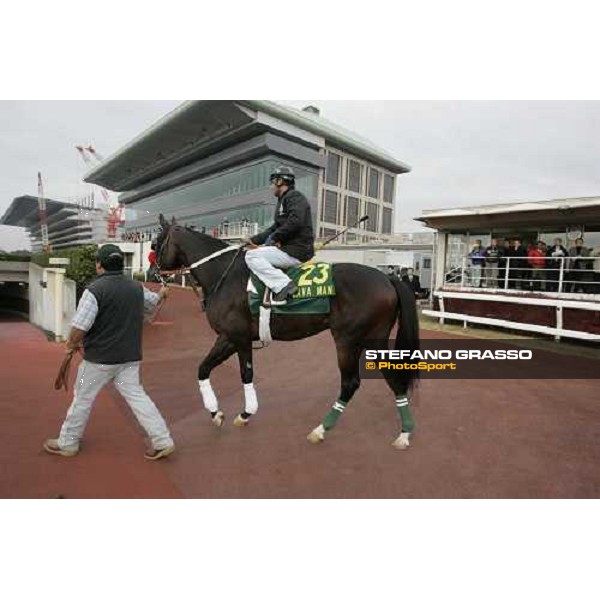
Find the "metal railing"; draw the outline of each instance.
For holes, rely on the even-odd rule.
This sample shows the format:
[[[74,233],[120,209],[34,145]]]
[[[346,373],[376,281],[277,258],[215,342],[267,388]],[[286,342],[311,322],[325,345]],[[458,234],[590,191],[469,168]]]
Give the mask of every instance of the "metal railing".
[[[510,256],[499,258],[496,263],[483,258],[483,264],[473,264],[471,257],[464,257],[460,266],[449,269],[444,276],[445,285],[462,289],[471,288],[481,288],[489,290],[509,290],[531,292],[538,292],[600,294],[600,256],[584,257],[552,257],[536,256],[518,257]]]
[[[254,222],[238,221],[240,222],[222,223],[217,230],[217,237],[224,239],[241,239],[253,236],[259,233],[258,227],[259,227],[258,223]]]

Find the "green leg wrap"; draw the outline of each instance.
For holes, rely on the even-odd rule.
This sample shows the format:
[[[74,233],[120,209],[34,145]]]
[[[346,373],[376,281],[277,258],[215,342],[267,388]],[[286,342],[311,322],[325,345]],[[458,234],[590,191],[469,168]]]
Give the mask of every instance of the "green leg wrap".
[[[402,425],[402,432],[412,433],[415,426],[415,422],[412,414],[409,407],[408,403],[408,399],[406,395],[401,395],[396,398],[396,403],[397,409],[401,419]]]
[[[338,419],[343,412],[346,406],[346,403],[338,399],[334,404],[332,408],[329,412],[325,417],[322,424],[325,430],[329,430],[334,427]]]

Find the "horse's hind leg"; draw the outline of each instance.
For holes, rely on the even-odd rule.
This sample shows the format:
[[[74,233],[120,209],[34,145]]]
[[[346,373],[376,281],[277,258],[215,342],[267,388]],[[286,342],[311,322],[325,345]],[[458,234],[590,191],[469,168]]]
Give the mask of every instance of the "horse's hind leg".
[[[247,425],[251,416],[257,413],[258,407],[258,401],[253,382],[253,367],[252,344],[250,336],[245,342],[237,346],[237,350],[240,368],[240,372],[244,390],[245,404],[244,411],[237,415],[234,421],[234,425],[242,427]]]
[[[199,366],[198,371],[198,383],[205,407],[211,414],[213,422],[216,426],[221,427],[224,421],[224,416],[223,412],[219,410],[218,401],[210,383],[209,377],[212,370],[230,357],[235,351],[235,346],[227,337],[220,335],[209,353],[203,360]]]
[[[337,342],[338,364],[341,376],[341,389],[339,397],[325,417],[320,425],[315,428],[308,436],[308,440],[314,443],[318,443],[324,440],[326,431],[332,429],[343,412],[360,385],[359,364],[361,349],[349,343]]]
[[[382,372],[388,385],[395,394],[396,402],[396,406],[401,422],[401,432],[399,436],[393,443],[394,447],[401,450],[405,450],[409,448],[410,444],[409,440],[414,430],[415,425],[415,421],[409,406],[409,387],[407,383],[403,382],[396,372],[383,369]]]

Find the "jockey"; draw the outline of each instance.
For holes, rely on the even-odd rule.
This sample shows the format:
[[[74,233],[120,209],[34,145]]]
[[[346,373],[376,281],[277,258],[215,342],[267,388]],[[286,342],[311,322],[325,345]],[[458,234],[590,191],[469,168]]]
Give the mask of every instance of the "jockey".
[[[310,205],[304,195],[295,189],[295,175],[290,167],[280,166],[269,176],[274,195],[278,198],[273,226],[262,232],[242,242],[250,248],[246,251],[245,259],[249,268],[273,293],[273,301],[283,303],[297,292],[297,287],[281,269],[298,265],[312,258],[314,254],[314,238]]]

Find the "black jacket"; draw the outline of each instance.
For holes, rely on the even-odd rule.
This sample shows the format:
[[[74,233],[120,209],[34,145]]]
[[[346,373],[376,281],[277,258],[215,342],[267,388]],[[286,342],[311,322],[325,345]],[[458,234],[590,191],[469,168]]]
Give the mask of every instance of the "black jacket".
[[[98,306],[98,313],[92,327],[85,335],[83,342],[85,359],[90,362],[102,364],[118,364],[142,360],[142,332],[144,313],[144,294],[141,284],[126,277],[120,272],[105,272],[86,288],[95,296]]]
[[[408,285],[412,289],[415,294],[419,293],[423,290],[420,285],[420,277],[414,274],[411,282],[408,275],[404,275],[401,280]]]
[[[308,201],[302,193],[294,189],[289,189],[283,196],[278,199],[273,225],[266,230],[252,237],[251,241],[258,245],[264,244],[269,238],[272,243],[280,243],[281,250],[291,256],[303,262],[313,257],[314,253],[314,238],[311,211]]]
[[[490,245],[486,249],[484,253],[486,266],[488,264],[499,264],[501,256],[503,258],[504,253],[503,249],[498,246],[495,247]]]

